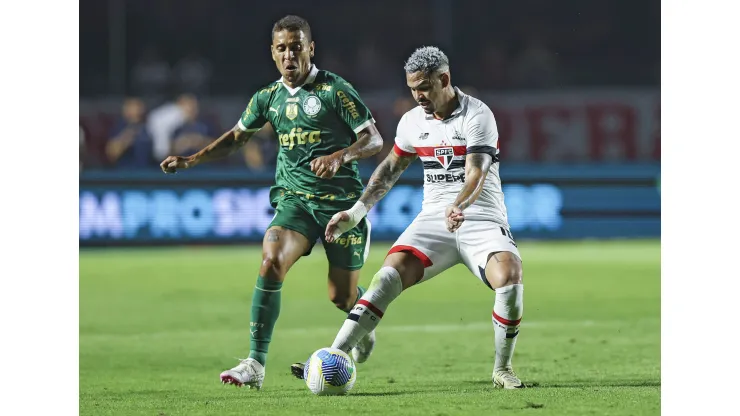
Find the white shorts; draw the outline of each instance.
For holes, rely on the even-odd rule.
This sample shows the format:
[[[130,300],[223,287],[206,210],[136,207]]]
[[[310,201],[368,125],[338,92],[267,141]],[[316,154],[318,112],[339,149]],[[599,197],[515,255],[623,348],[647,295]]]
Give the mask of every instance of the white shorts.
[[[510,252],[521,259],[517,246],[509,230],[497,223],[490,221],[476,221],[466,220],[456,232],[451,233],[446,229],[444,212],[436,211],[427,213],[422,211],[396,241],[388,254],[396,252],[409,252],[421,260],[425,267],[424,276],[420,282],[426,281],[457,264],[462,263],[477,277],[490,288],[490,284],[485,277],[485,268],[490,254],[496,252]]]

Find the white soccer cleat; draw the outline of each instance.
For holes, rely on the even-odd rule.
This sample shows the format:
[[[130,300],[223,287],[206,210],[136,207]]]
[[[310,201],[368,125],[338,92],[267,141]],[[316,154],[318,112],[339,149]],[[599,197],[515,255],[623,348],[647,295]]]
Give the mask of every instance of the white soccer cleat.
[[[258,390],[262,387],[265,374],[265,367],[257,361],[249,357],[248,359],[240,360],[240,364],[233,368],[225,371],[220,374],[220,377],[222,384],[231,384],[240,387],[245,385],[249,388],[254,388]]]
[[[375,346],[376,340],[375,332],[374,330],[370,332],[358,342],[356,346],[352,348],[351,352],[353,360],[357,363],[363,363],[368,359],[372,352]]]
[[[512,389],[518,389],[526,387],[522,381],[517,377],[513,370],[500,370],[498,371],[494,371],[492,376],[492,380],[495,388]]]

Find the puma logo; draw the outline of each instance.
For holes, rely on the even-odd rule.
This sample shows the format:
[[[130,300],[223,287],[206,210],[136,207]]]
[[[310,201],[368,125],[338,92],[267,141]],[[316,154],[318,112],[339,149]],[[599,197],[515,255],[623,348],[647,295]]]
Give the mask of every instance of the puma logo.
[[[250,330],[250,332],[252,336],[253,338],[258,330],[256,329],[255,329],[254,330]]]
[[[274,109],[276,108],[270,107],[268,113],[269,111],[273,111],[277,114],[279,114],[278,110]]]

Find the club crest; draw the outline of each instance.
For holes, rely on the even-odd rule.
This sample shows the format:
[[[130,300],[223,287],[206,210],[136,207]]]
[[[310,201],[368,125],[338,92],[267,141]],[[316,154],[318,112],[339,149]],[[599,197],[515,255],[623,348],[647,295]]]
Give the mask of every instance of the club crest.
[[[434,149],[436,159],[441,163],[444,169],[448,169],[453,159],[454,155],[454,149],[451,147],[440,147]]]
[[[314,95],[309,95],[303,102],[303,111],[309,116],[314,116],[318,114],[321,109],[321,102],[318,97]]]

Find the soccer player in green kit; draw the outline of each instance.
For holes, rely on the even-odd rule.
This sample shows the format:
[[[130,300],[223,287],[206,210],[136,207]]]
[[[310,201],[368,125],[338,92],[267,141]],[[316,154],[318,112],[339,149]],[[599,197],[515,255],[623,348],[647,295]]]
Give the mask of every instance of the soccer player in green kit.
[[[316,68],[311,62],[315,47],[308,22],[298,16],[286,16],[275,23],[272,32],[271,55],[282,77],[259,90],[253,95],[236,126],[196,154],[188,157],[170,156],[159,165],[165,173],[171,173],[231,154],[243,145],[268,121],[272,124],[279,141],[275,184],[271,189],[270,198],[276,214],[263,239],[263,257],[253,295],[250,326],[250,355],[235,367],[220,374],[221,383],[260,389],[263,383],[268,348],[280,308],[282,283],[287,272],[300,257],[309,254],[316,240],[322,239],[329,265],[329,297],[339,309],[348,313],[365,290],[357,285],[359,273],[369,251],[370,223],[365,220],[342,238],[330,244],[325,240],[324,229],[334,214],[352,207],[364,191],[356,161],[377,154],[383,146],[383,141],[370,112],[352,86],[336,74]],[[373,350],[376,335],[372,333],[360,341],[352,352],[356,360],[362,362]]]

